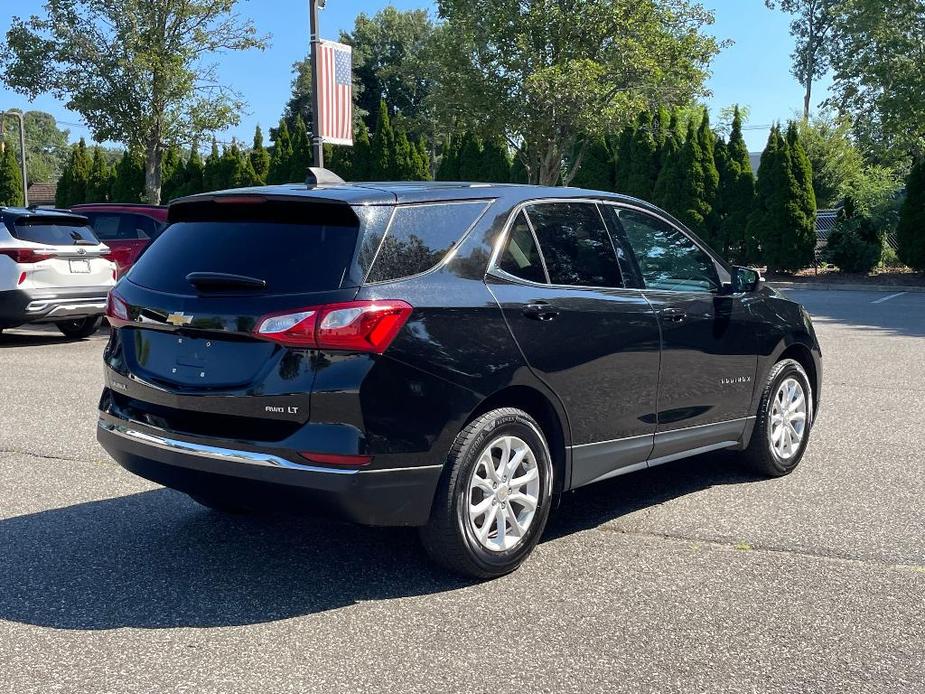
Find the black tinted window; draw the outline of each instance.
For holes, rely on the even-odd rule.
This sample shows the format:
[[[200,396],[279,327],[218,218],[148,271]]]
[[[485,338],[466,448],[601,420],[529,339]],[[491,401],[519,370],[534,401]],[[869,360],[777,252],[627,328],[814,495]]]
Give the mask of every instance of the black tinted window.
[[[128,213],[100,213],[88,212],[87,216],[97,237],[103,240],[144,240],[156,237],[157,233],[157,222],[150,218],[140,215]]]
[[[636,257],[647,288],[682,291],[710,292],[718,288],[719,284],[715,266],[710,256],[679,230],[653,216],[630,210],[620,209],[617,214]]]
[[[190,221],[173,223],[151,244],[130,271],[129,279],[134,283],[157,290],[190,294],[192,288],[185,278],[190,272],[216,272],[242,275],[266,280],[268,291],[276,293],[295,293],[328,290],[346,286],[357,237],[357,226],[281,223],[265,221]]]
[[[508,273],[516,277],[538,283],[547,283],[546,275],[542,265],[542,261],[535,240],[524,213],[520,211],[511,227],[505,249],[499,260],[498,267]]]
[[[487,201],[476,202],[428,204],[404,206],[396,208],[385,236],[380,245],[367,279],[368,283],[399,279],[424,272],[439,263],[487,207]]]
[[[13,230],[14,236],[23,241],[52,245],[97,245],[99,242],[90,227],[82,224],[69,224],[65,221],[36,218],[32,219],[28,218],[17,221]]]
[[[622,287],[621,276],[614,248],[595,205],[586,203],[552,203],[531,206],[527,211],[537,235],[551,283],[566,285],[613,287]]]

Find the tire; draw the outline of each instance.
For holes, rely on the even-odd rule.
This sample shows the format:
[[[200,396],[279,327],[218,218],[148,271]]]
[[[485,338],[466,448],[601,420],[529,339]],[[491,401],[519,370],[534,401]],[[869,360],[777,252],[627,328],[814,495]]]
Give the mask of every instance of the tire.
[[[743,461],[757,473],[771,477],[779,477],[789,474],[798,466],[807,446],[813,423],[813,396],[810,382],[803,367],[794,359],[785,359],[773,365],[762,395],[753,432],[748,446],[742,453]],[[793,435],[788,433],[788,427],[779,414],[781,398],[788,400],[788,387],[795,382],[802,391],[802,403],[803,425],[798,442],[792,446]],[[792,423],[794,430],[799,429],[799,407],[794,407]],[[786,436],[790,436],[791,444],[789,452],[786,443]]]
[[[85,318],[57,322],[56,325],[62,334],[71,339],[83,339],[88,337],[95,333],[100,326],[102,320],[102,316],[92,316]]]
[[[429,523],[418,531],[428,554],[435,562],[456,573],[480,579],[495,578],[514,571],[527,559],[542,535],[551,507],[553,469],[547,443],[539,425],[525,412],[512,408],[500,408],[482,415],[467,425],[456,438],[450,452],[435,498]],[[484,506],[485,511],[470,518],[470,508]],[[511,479],[522,480],[516,487],[508,486]],[[509,465],[504,467],[505,451]],[[494,476],[488,469],[489,460]]]
[[[251,512],[250,510],[230,500],[218,496],[214,496],[198,494],[188,494],[193,501],[211,510],[233,515],[243,515]]]

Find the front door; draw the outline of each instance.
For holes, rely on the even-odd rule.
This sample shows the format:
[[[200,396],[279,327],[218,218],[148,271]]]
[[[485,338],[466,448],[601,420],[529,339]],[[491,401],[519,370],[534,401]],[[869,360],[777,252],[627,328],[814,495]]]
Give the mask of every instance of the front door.
[[[659,330],[655,314],[639,289],[625,288],[616,251],[595,203],[559,202],[532,204],[514,218],[496,268],[489,274],[488,285],[498,301],[515,338],[533,372],[559,396],[567,412],[572,433],[572,488],[621,472],[631,466],[644,466],[653,445],[659,356]]]
[[[609,206],[609,212],[622,228],[638,262],[645,295],[658,316],[662,338],[661,371],[658,396],[658,428],[651,459],[658,462],[692,450],[708,450],[737,442],[741,436],[752,398],[757,365],[754,334],[740,296],[722,294],[717,264],[692,238],[665,220],[637,209]]]

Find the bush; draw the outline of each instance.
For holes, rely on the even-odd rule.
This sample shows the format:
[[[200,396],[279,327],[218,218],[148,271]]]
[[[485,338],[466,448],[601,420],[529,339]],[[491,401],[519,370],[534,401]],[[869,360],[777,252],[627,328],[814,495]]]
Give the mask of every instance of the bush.
[[[867,274],[880,263],[884,253],[882,237],[878,232],[869,216],[857,213],[851,200],[847,200],[835,228],[829,236],[824,258],[846,272]]]

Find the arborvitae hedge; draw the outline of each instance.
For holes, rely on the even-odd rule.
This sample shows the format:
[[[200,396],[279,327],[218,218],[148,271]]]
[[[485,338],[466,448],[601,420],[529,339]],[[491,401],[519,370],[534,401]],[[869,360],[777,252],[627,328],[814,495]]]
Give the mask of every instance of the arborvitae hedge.
[[[262,130],[258,124],[255,129],[252,147],[248,155],[255,175],[261,185],[266,183],[269,171],[270,163],[270,156],[264,145]]]
[[[653,192],[658,174],[658,166],[656,144],[653,135],[653,126],[651,116],[648,112],[643,112],[638,118],[637,123],[630,146],[629,164],[625,167],[625,180],[623,184],[623,190],[626,194],[646,200],[650,200]]]
[[[19,164],[12,147],[5,145],[0,160],[0,206],[21,206],[23,202],[23,195],[22,176]]]
[[[897,237],[899,245],[898,255],[901,261],[912,268],[921,271],[925,271],[925,160],[919,160],[913,166],[907,179],[906,198],[902,206],[897,231]]]
[[[289,182],[289,178],[292,155],[292,147],[291,136],[285,119],[281,119],[278,127],[271,157],[267,180],[268,184],[280,184]]]
[[[746,260],[746,251],[745,232],[750,214],[755,202],[755,180],[752,170],[748,150],[743,138],[741,117],[738,106],[736,106],[729,141],[724,147],[723,160],[723,169],[720,173],[720,187],[718,198],[720,213],[719,235],[722,242],[724,257],[742,261]]]
[[[87,202],[105,202],[111,200],[114,175],[113,169],[106,160],[101,148],[98,146],[94,146],[90,174],[87,189]]]
[[[580,168],[572,180],[571,185],[575,187],[586,188],[595,190],[612,191],[614,187],[614,175],[613,156],[611,152],[603,138],[595,138],[588,142],[582,164]]]
[[[142,153],[133,147],[123,151],[122,157],[115,167],[115,175],[112,188],[112,202],[141,202],[144,190],[145,175],[144,170],[144,159]]]

